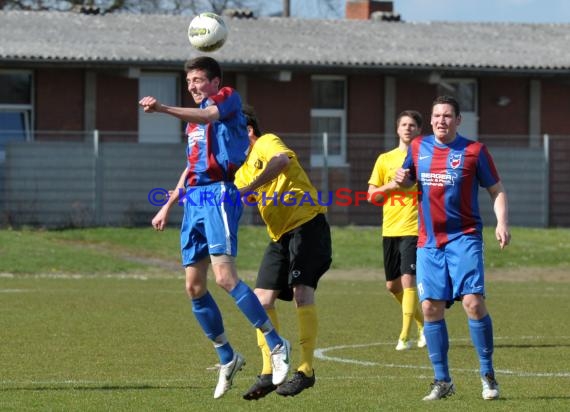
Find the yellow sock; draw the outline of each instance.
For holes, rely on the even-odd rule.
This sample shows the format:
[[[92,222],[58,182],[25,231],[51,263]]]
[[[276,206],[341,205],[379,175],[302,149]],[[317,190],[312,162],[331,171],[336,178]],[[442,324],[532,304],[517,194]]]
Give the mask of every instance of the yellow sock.
[[[400,292],[396,293],[391,293],[395,300],[397,300],[400,305],[402,304],[403,298],[403,292]]]
[[[400,340],[408,340],[410,330],[412,322],[415,313],[418,305],[418,301],[417,288],[405,288],[403,292],[402,307],[402,313],[403,317],[402,322],[402,328],[400,336]]]
[[[297,312],[299,329],[299,338],[301,357],[301,362],[297,370],[309,377],[313,375],[313,371],[314,351],[316,347],[316,343],[318,323],[316,307],[314,304],[297,308]]]
[[[266,339],[263,333],[260,329],[256,329],[257,337],[257,343],[261,351],[262,355],[262,369],[261,374],[272,374],[272,368],[270,358],[270,350],[267,344]],[[279,326],[277,314],[276,310],[274,309],[267,309],[266,311],[273,325],[274,329],[278,332],[279,330]]]
[[[414,318],[416,322],[418,330],[423,331],[424,324],[424,320],[423,313],[421,308],[421,304],[418,300],[414,314]],[[417,287],[416,290],[417,292]]]

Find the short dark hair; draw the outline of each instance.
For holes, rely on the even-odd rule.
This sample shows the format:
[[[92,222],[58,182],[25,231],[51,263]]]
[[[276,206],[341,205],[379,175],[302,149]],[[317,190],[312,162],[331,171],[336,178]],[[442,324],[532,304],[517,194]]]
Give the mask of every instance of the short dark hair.
[[[242,105],[242,110],[246,119],[246,122],[247,126],[251,126],[253,129],[255,137],[256,136],[260,138],[262,134],[259,128],[258,122],[255,111],[254,107],[250,105],[246,104]]]
[[[222,71],[220,66],[218,62],[214,59],[210,57],[206,56],[200,56],[189,60],[186,62],[184,68],[187,73],[193,70],[203,70],[206,74],[206,76],[210,81],[217,77],[222,81]]]
[[[401,118],[405,117],[409,117],[413,119],[416,123],[419,130],[420,129],[421,131],[423,124],[423,120],[422,116],[418,111],[412,110],[403,110],[398,116],[396,120],[396,127],[398,127],[400,122]]]
[[[454,97],[447,95],[444,95],[436,97],[432,103],[432,112],[434,106],[440,104],[447,104],[451,105],[454,109],[456,117],[460,115],[460,107],[458,102]]]

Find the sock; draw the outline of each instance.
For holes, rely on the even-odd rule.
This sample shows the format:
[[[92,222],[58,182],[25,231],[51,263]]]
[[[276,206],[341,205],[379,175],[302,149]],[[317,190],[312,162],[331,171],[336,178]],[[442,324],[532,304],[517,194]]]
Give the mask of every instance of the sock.
[[[424,321],[424,333],[427,344],[429,356],[431,362],[434,370],[435,380],[440,381],[450,382],[451,378],[449,374],[448,358],[449,342],[448,334],[445,319],[433,322]]]
[[[418,305],[418,297],[416,288],[405,288],[403,292],[402,305],[402,328],[399,339],[404,341],[408,340],[414,314]]]
[[[208,291],[204,296],[191,300],[193,314],[199,323],[206,336],[213,342],[221,364],[227,364],[233,360],[234,352],[225,335],[222,317],[218,307],[211,294]]]
[[[494,375],[492,357],[494,349],[493,338],[493,332],[492,321],[490,315],[486,315],[485,317],[479,320],[469,319],[468,322],[471,338],[478,355],[480,364],[480,371],[482,378],[487,374]]]
[[[424,327],[424,319],[423,315],[421,302],[419,302],[419,298],[414,312],[414,318],[416,322],[418,330],[422,331]],[[417,294],[417,288],[413,288],[415,289]]]
[[[229,293],[235,300],[238,307],[254,327],[261,329],[265,336],[268,345],[271,351],[278,345],[282,343],[282,340],[274,328],[265,310],[258,299],[249,286],[240,280],[234,289]]]
[[[270,350],[264,334],[260,328],[256,329],[258,347],[260,348],[262,355],[262,367],[261,374],[272,374],[272,367],[270,359]],[[267,309],[266,311],[276,331],[279,331],[279,326],[277,314],[276,310],[274,309]]]
[[[308,377],[313,376],[313,371],[314,351],[316,346],[316,342],[318,327],[318,323],[316,305],[312,304],[312,305],[303,306],[297,308],[297,313],[299,329],[299,335],[301,358],[300,366],[296,369],[304,374]]]
[[[394,298],[401,306],[403,299],[403,297],[404,293],[402,292],[394,293],[390,292],[390,293]]]

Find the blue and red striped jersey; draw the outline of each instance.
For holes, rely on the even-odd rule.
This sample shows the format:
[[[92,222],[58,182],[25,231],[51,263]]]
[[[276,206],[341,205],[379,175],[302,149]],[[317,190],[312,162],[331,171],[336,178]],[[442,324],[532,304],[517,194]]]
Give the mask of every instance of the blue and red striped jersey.
[[[186,152],[189,171],[187,177],[186,186],[195,186],[204,185],[220,181],[233,181],[237,170],[245,161],[249,148],[249,141],[245,116],[243,115],[241,99],[237,91],[229,87],[224,87],[216,94],[203,101],[199,107],[203,109],[212,104],[217,105],[220,116],[218,120],[214,122],[203,124],[188,123],[186,128],[187,140]]]
[[[475,233],[482,233],[482,220],[479,213],[478,196],[479,186],[488,187],[498,183],[500,179],[492,158],[484,144],[467,139],[459,135],[448,145],[438,143],[433,135],[415,138],[409,147],[407,156],[402,167],[410,170],[410,177],[418,182],[418,189],[420,196],[418,213],[419,229],[418,247],[440,247],[462,234]]]

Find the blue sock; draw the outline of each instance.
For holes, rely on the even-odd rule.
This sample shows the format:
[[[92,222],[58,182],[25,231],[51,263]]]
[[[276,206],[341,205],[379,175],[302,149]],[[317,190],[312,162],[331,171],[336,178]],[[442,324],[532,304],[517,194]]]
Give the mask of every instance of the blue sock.
[[[450,382],[451,378],[449,372],[448,360],[449,340],[445,319],[433,322],[424,321],[424,335],[426,339],[428,349],[429,357],[433,367],[435,376],[435,380],[440,381]]]
[[[480,320],[469,319],[468,322],[472,342],[478,354],[480,363],[480,372],[483,377],[487,374],[490,374],[494,376],[492,357],[494,349],[492,320],[489,314]]]
[[[239,308],[244,314],[254,327],[262,329],[268,345],[271,351],[278,345],[282,343],[282,340],[273,327],[269,319],[265,310],[249,286],[240,280],[234,289],[230,293]]]
[[[234,354],[233,349],[225,337],[222,317],[218,307],[211,294],[208,291],[204,296],[191,300],[192,306],[192,310],[201,327],[208,338],[213,342],[221,364],[225,364],[232,361]]]

